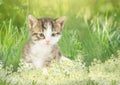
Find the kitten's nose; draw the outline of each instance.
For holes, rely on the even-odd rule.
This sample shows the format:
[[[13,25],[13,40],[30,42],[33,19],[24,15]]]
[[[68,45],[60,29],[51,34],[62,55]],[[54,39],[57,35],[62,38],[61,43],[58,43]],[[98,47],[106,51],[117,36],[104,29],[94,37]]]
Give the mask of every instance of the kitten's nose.
[[[50,42],[50,40],[46,40],[46,44],[49,44]]]

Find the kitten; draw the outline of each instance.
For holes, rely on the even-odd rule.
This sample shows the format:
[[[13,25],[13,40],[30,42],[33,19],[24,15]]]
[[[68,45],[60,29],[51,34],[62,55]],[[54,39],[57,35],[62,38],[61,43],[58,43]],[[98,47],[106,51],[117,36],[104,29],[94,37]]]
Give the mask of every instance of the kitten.
[[[60,61],[58,60],[63,59],[59,48],[57,44],[57,43],[61,37],[64,24],[66,17],[64,16],[60,18],[56,19],[48,18],[35,18],[34,16],[30,15],[28,17],[28,24],[30,31],[30,35],[31,35],[30,39],[26,45],[25,46],[23,52],[23,57],[26,63],[31,63],[35,68],[39,68],[43,69],[44,67],[49,66],[51,61],[54,60]]]

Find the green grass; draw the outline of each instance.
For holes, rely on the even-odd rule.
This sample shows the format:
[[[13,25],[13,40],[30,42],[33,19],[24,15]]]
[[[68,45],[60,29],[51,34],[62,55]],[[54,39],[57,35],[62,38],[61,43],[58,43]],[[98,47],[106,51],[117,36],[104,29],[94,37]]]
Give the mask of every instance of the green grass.
[[[23,46],[24,45],[26,40],[28,39],[28,35],[25,34],[28,34],[28,30],[27,27],[24,26],[19,29],[18,30],[17,26],[14,26],[12,20],[7,21],[9,22],[5,22],[3,21],[2,25],[1,23],[0,36],[0,50],[1,48],[0,53],[0,58],[3,62],[5,67],[9,65],[9,64],[13,64],[16,68],[18,65],[19,61],[22,56],[22,52]]]
[[[119,27],[119,23],[115,21],[113,17],[111,17],[107,19],[107,16],[95,16],[97,17],[89,22],[89,24],[85,24],[83,19],[79,18],[75,19],[72,19],[74,21],[76,21],[74,25],[71,24],[70,25],[72,16],[66,23],[63,31],[63,35],[59,43],[61,49],[63,54],[64,55],[69,58],[71,59],[75,59],[76,58],[80,55],[82,55],[82,59],[83,59],[87,66],[92,62],[94,58],[99,59],[102,61],[104,61],[110,58],[111,55],[117,53],[115,52],[119,49],[120,43],[120,37],[119,32],[120,34]],[[29,38],[29,30],[27,26],[26,25],[20,28],[19,28],[16,26],[14,26],[12,20],[8,20],[10,21],[5,21],[1,24],[0,39],[1,39],[0,46],[0,58],[4,63],[5,67],[6,66],[10,64],[14,64],[16,68],[18,65],[19,60],[22,56],[22,50],[24,45],[27,41]],[[75,29],[72,29],[73,28]]]

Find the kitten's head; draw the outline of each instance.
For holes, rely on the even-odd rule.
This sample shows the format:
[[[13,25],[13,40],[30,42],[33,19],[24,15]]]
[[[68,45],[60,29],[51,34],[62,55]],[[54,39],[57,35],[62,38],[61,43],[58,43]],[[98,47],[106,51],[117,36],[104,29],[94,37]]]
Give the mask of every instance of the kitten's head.
[[[56,19],[46,18],[38,18],[40,19],[33,17],[35,16],[29,15],[28,18],[28,25],[30,29],[31,35],[32,40],[36,42],[39,42],[39,44],[48,45],[52,45],[56,44],[59,40],[61,36],[62,31],[66,17],[64,16],[60,18]]]

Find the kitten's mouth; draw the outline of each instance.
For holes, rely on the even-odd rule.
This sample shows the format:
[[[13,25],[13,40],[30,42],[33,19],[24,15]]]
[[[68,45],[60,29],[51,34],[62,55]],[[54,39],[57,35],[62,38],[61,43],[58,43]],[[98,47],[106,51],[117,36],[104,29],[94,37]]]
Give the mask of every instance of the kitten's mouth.
[[[49,43],[47,42],[46,42],[45,44],[47,45],[51,45],[50,41]]]
[[[50,43],[46,43],[46,45],[50,45]]]

